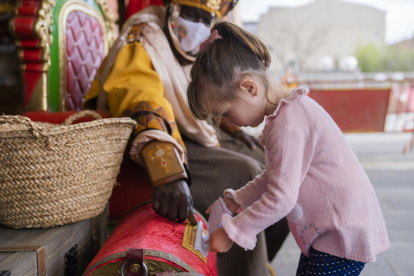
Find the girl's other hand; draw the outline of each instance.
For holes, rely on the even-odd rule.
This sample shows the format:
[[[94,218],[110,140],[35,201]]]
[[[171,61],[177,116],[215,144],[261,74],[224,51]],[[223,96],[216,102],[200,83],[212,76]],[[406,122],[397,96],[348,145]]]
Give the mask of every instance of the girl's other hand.
[[[214,231],[210,234],[209,243],[209,252],[220,252],[218,253],[226,252],[232,247],[233,243],[233,241],[229,238],[227,234],[224,230],[225,229],[221,228]]]
[[[224,198],[223,200],[226,205],[226,206],[233,215],[235,212],[240,213],[242,212],[242,210],[239,204],[236,203],[233,199],[229,198]],[[215,202],[204,212],[207,214],[209,214],[211,212],[212,206],[213,206]]]
[[[234,199],[225,197],[223,200],[230,212],[234,215],[235,212],[240,213],[242,212],[242,210],[240,205],[236,203]]]

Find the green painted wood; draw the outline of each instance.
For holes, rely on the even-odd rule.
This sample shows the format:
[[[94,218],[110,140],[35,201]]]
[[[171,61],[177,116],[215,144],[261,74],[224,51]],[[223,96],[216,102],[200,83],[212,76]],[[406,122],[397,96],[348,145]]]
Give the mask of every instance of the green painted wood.
[[[51,48],[51,65],[49,71],[49,85],[48,89],[49,93],[49,107],[52,112],[60,111],[60,102],[59,87],[60,81],[59,58],[59,15],[62,5],[68,0],[55,0],[55,6],[52,11],[53,15],[53,23],[51,27],[52,31],[53,41]],[[83,2],[96,9],[103,15],[102,11],[99,6],[95,1],[91,0],[83,0]]]

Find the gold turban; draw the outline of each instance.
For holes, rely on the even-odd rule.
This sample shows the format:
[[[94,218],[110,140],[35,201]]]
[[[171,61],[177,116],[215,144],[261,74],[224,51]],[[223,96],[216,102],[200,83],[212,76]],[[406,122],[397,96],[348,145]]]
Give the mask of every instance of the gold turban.
[[[238,1],[236,0],[174,0],[173,3],[191,7],[197,8],[208,12],[215,15],[220,19],[224,16],[230,11],[234,8]]]

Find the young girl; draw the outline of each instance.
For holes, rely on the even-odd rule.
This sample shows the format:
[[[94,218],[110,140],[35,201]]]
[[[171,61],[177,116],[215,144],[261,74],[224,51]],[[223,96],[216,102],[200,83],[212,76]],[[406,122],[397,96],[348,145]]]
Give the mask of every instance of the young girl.
[[[239,211],[236,217],[222,215],[222,227],[210,235],[210,251],[227,252],[234,242],[246,249],[252,250],[255,246],[257,234],[286,216],[292,233],[302,253],[296,275],[359,275],[366,262],[375,262],[375,255],[387,249],[390,245],[382,213],[373,188],[366,174],[332,118],[313,100],[307,96],[308,88],[302,88],[292,91],[279,88],[271,82],[268,71],[271,61],[270,52],[260,39],[231,23],[220,21],[213,25],[211,35],[200,47],[200,52],[191,70],[191,82],[187,90],[190,110],[199,119],[213,118],[217,123],[224,119],[228,125],[249,126],[256,127],[266,118],[266,124],[259,142],[265,147],[266,161],[266,170],[242,188],[236,191],[229,189],[224,191],[225,203],[231,212]]]

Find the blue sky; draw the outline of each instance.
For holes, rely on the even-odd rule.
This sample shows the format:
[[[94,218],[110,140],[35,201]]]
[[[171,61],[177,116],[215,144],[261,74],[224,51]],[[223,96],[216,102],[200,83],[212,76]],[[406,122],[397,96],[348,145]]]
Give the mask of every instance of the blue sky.
[[[414,34],[414,0],[343,0],[341,1],[354,3],[373,7],[386,12],[386,31],[385,29],[386,37],[386,43],[390,44],[398,42],[405,39],[411,38]],[[316,0],[240,0],[239,2],[240,14],[243,21],[257,21],[262,13],[266,13],[269,7],[274,6],[294,7],[308,4],[313,2]]]

